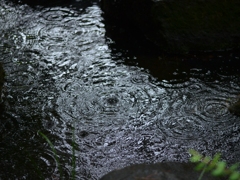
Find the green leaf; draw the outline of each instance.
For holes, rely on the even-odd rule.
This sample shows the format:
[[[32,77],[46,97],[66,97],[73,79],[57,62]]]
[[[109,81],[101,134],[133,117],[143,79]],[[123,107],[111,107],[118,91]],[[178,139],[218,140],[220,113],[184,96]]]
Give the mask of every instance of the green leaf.
[[[192,149],[190,149],[189,152],[192,156],[190,159],[190,161],[196,163],[194,162],[198,162],[202,160],[202,155],[200,154],[196,151]]]
[[[218,154],[215,154],[212,160],[209,164],[207,168],[208,171],[210,171],[215,168],[220,159],[221,156],[220,153],[216,153]]]
[[[222,154],[218,153],[214,155],[212,162],[216,164],[220,159],[221,157],[221,155]]]
[[[219,153],[215,154],[213,158],[209,157],[210,156],[205,157],[196,151],[192,149],[188,151],[192,156],[190,159],[191,162],[197,162],[196,168],[194,169],[198,170],[202,170],[202,172],[199,178],[199,180],[201,180],[203,175],[206,171],[211,171],[211,174],[214,176],[222,176],[229,177],[229,180],[240,180],[240,173],[238,170],[240,163],[237,163],[232,165],[228,168],[227,169],[227,164],[226,162],[221,160],[221,154]]]
[[[216,169],[212,171],[212,175],[217,176],[223,175],[225,171],[226,166],[226,162],[222,161],[218,162],[216,165]]]
[[[211,157],[208,156],[204,157],[205,158],[201,161],[204,162],[206,164],[207,164],[212,160]]]
[[[234,172],[230,175],[229,180],[239,180],[240,178],[240,173],[236,171]]]
[[[203,168],[207,165],[205,163],[201,162],[197,164],[195,168],[198,172],[199,171],[203,169],[205,169]]]
[[[237,170],[238,166],[239,168],[239,163],[238,163],[231,165],[229,169],[233,171]]]

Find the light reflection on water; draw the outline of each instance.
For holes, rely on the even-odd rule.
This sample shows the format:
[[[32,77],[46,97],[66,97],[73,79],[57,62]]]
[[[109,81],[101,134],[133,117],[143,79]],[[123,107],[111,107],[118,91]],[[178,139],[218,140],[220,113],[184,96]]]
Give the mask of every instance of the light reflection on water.
[[[63,176],[68,179],[72,170],[72,143],[73,137],[76,144],[76,170],[78,179],[97,179],[111,170],[134,163],[168,161],[187,161],[189,157],[187,150],[193,148],[210,155],[216,152],[222,152],[225,159],[232,161],[239,161],[239,119],[228,112],[227,107],[239,92],[238,76],[224,71],[227,69],[221,64],[215,68],[176,61],[160,61],[158,57],[145,64],[152,57],[127,57],[123,51],[113,52],[109,46],[108,40],[105,36],[105,27],[103,23],[102,12],[97,4],[93,4],[85,9],[80,10],[73,7],[57,7],[34,10],[27,6],[12,6],[4,4],[0,8],[2,20],[0,51],[2,55],[1,59],[7,74],[3,94],[3,98],[5,109],[1,117],[1,166],[0,177],[26,179],[40,177],[49,177],[53,178],[59,174],[55,156],[51,149],[44,139],[37,134],[39,130],[45,133],[53,143],[63,165]],[[128,58],[140,61],[138,66],[123,63]],[[151,68],[147,65],[152,63]]]

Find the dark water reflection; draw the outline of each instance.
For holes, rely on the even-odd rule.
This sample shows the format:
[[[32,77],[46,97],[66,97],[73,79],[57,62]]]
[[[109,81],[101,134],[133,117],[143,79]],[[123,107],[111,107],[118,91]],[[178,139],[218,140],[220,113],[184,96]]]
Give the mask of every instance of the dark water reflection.
[[[194,148],[205,154],[211,155],[217,152],[222,152],[223,158],[231,162],[240,161],[239,142],[239,119],[227,111],[227,107],[233,102],[236,96],[240,92],[238,67],[236,66],[239,56],[234,54],[228,55],[181,57],[166,57],[161,55],[153,57],[128,53],[115,47],[111,39],[105,36],[106,31],[103,22],[102,13],[97,2],[87,6],[82,0],[77,6],[70,6],[33,9],[27,6],[8,5],[3,2],[0,6],[0,57],[6,71],[6,82],[4,86],[3,95],[4,113],[0,116],[1,124],[1,162],[0,179],[56,179],[60,173],[55,155],[46,141],[37,132],[42,131],[52,142],[62,165],[62,176],[66,179],[71,178],[73,155],[73,139],[75,143],[76,171],[77,179],[97,179],[113,169],[120,168],[133,163],[171,161],[188,161],[189,156],[187,152],[188,148]]]

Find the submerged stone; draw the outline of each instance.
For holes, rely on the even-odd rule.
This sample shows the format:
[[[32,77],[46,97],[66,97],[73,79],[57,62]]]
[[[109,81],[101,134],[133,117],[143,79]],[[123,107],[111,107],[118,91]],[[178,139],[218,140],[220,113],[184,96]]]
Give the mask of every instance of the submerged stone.
[[[230,112],[230,113],[234,114],[238,116],[240,116],[240,98],[238,101],[228,107],[228,108]]]
[[[141,164],[133,165],[126,167],[122,169],[115,170],[104,176],[99,180],[138,180],[145,179],[172,180],[189,180],[198,179],[201,173],[201,171],[199,172],[194,169],[195,168],[195,164],[189,163],[179,163],[170,162],[166,163],[146,164]],[[217,178],[212,176],[207,173],[205,173],[202,178],[202,179],[207,180],[220,180],[220,178]]]

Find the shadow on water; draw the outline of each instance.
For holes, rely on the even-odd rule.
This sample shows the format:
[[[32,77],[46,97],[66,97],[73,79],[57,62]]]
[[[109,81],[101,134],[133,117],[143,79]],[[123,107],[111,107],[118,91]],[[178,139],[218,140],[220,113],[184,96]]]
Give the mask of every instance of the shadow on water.
[[[0,179],[59,179],[59,171],[54,154],[46,141],[37,132],[42,131],[52,142],[62,165],[64,179],[69,179],[72,171],[73,154],[72,141],[75,137],[76,179],[98,179],[109,171],[135,163],[148,163],[170,161],[188,161],[189,155],[186,150],[193,148],[209,156],[219,151],[223,154],[223,158],[230,162],[235,162],[240,160],[239,143],[239,118],[229,113],[227,108],[240,92],[238,66],[239,54],[229,53],[222,53],[184,56],[156,54],[149,51],[145,54],[125,48],[120,48],[106,32],[101,10],[98,3],[94,2],[82,9],[81,4],[89,1],[76,2],[79,6],[65,6],[33,8],[26,5],[13,5],[3,2],[0,6],[0,51],[1,55],[0,59],[6,72],[6,81],[3,88],[3,98],[4,112],[0,115],[1,141],[1,162]],[[140,49],[144,52],[144,46]]]

